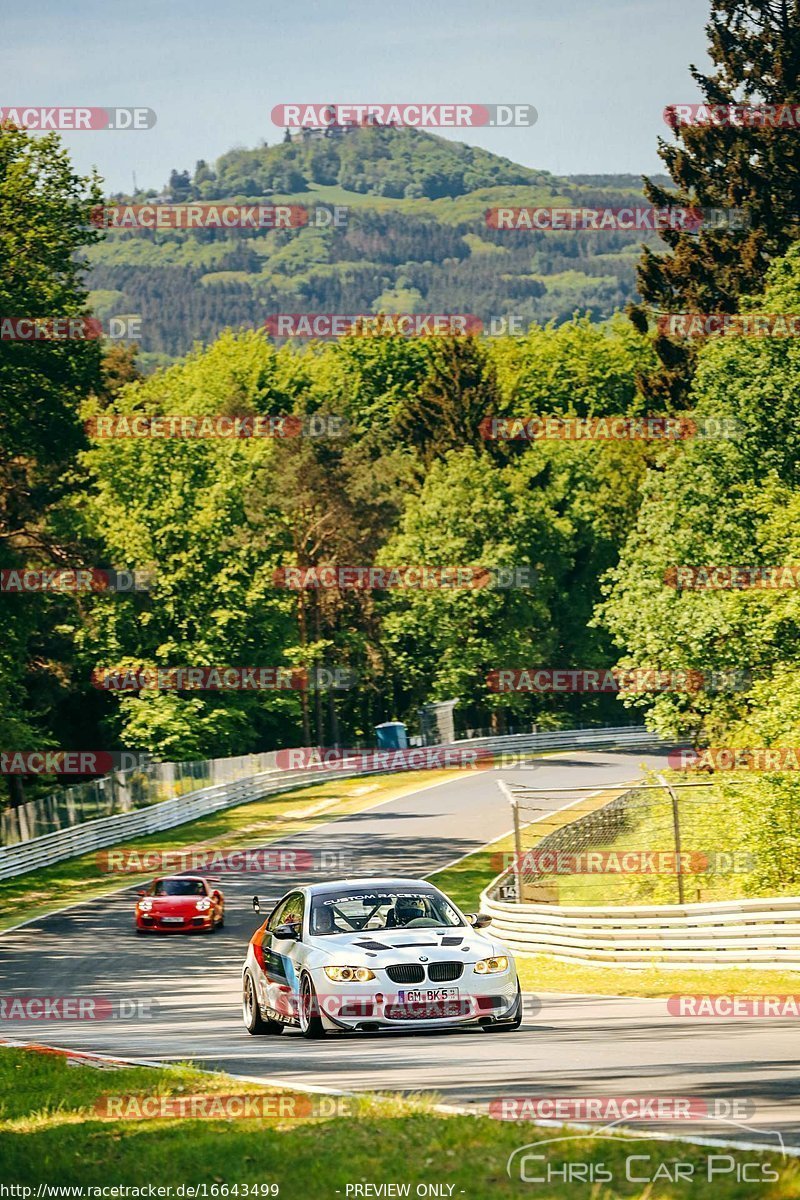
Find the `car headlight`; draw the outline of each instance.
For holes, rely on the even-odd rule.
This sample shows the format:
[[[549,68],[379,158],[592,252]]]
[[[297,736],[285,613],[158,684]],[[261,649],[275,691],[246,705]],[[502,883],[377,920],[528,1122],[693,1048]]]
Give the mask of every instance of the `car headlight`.
[[[497,956],[481,960],[476,963],[474,968],[476,973],[481,974],[499,973],[507,970],[510,962],[506,956]]]
[[[140,911],[145,912],[149,912],[152,907],[152,903],[149,899],[140,901],[138,906]]]
[[[345,966],[325,966],[324,970],[329,979],[338,982],[366,982],[376,978],[375,974],[369,969],[365,967]]]
[[[203,911],[208,910],[211,906],[210,900],[206,899],[202,899],[196,902],[196,909],[199,911]]]

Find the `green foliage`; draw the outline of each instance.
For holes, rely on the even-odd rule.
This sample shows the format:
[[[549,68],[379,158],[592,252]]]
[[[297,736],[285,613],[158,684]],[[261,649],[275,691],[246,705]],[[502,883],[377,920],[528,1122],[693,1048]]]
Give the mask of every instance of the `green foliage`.
[[[278,565],[287,534],[272,494],[258,516],[270,534],[255,546],[245,498],[259,476],[276,470],[275,444],[268,439],[98,438],[83,460],[92,488],[77,507],[84,526],[99,533],[114,560],[155,571],[156,581],[150,594],[97,600],[92,621],[81,635],[82,648],[95,666],[111,670],[180,665],[233,666],[280,666],[290,631],[288,599],[271,587],[271,570]],[[223,336],[210,351],[189,356],[185,364],[131,386],[105,412],[194,415],[219,414],[243,416],[284,412],[292,407],[292,386],[281,358],[263,339],[250,335],[240,340]],[[241,753],[272,728],[279,716],[296,710],[296,697],[283,693],[203,693],[202,697],[182,694],[129,696],[121,700],[117,717],[121,739],[167,758],[203,757],[203,749],[213,745],[218,753]],[[86,417],[99,411],[97,404],[86,404]]]
[[[735,437],[690,439],[647,476],[639,518],[616,568],[609,574],[604,619],[631,662],[641,665],[709,671],[727,669],[752,670],[757,685],[750,691],[661,696],[651,704],[654,726],[671,734],[700,732],[705,739],[724,737],[742,746],[755,736],[768,744],[797,736],[800,724],[789,697],[795,693],[790,674],[800,658],[800,615],[796,590],[679,590],[664,583],[666,573],[677,565],[776,566],[800,562],[795,516],[800,512],[800,448],[796,421],[800,347],[793,339],[721,337],[711,339],[700,353],[692,397],[696,417],[735,421]],[[795,247],[770,270],[765,296],[743,302],[749,311],[794,312],[800,304],[800,248]]]
[[[744,123],[677,125],[674,142],[659,138],[659,152],[675,188],[666,188],[657,180],[646,181],[646,195],[657,206],[677,205],[743,209],[747,216],[747,228],[708,228],[694,234],[665,230],[661,236],[670,252],[662,255],[644,246],[638,273],[638,287],[646,305],[656,312],[736,313],[739,297],[761,290],[769,265],[789,248],[800,232],[796,199],[800,191],[800,156],[795,128]],[[713,70],[708,76],[692,66],[691,73],[707,105],[794,106],[800,101],[800,5],[794,0],[778,4],[770,0],[713,0],[706,29]],[[655,339],[661,369],[650,378],[650,389],[682,408],[693,369],[694,347],[662,336]],[[632,313],[640,328],[646,320],[646,310],[637,308]]]
[[[339,184],[350,191],[397,198],[408,195],[410,189],[425,197],[456,196],[484,187],[538,183],[548,175],[518,165],[476,147],[471,147],[408,128],[387,129],[360,128],[338,137],[319,138],[308,133],[269,148],[229,151],[216,162],[216,195],[221,198],[242,192],[246,194],[295,193],[314,183],[324,185]],[[209,178],[206,167],[200,180],[195,173],[195,185]],[[257,190],[253,193],[247,190],[253,183]]]
[[[76,485],[72,467],[85,436],[78,415],[79,402],[90,390],[102,388],[100,343],[95,340],[37,339],[33,341],[0,340],[0,567],[5,568],[79,566],[82,554],[63,518],[63,505]],[[88,314],[87,295],[76,251],[97,239],[97,232],[87,232],[89,210],[102,197],[97,179],[77,176],[55,134],[37,138],[7,125],[0,129],[0,312],[1,316],[52,319]],[[41,595],[5,595],[1,598],[3,638],[0,653],[0,738],[7,747],[34,747],[74,733],[63,707],[69,675],[69,624],[74,605],[66,598]]]
[[[271,147],[231,150],[212,167],[200,163],[186,195],[195,200],[286,202],[310,207],[340,205],[348,209],[344,227],[305,227],[289,230],[114,231],[102,245],[91,249],[92,287],[104,296],[117,293],[123,310],[142,313],[144,353],[177,357],[189,351],[193,337],[209,343],[226,328],[257,327],[270,312],[468,312],[487,322],[512,313],[522,324],[570,321],[576,311],[602,321],[634,298],[635,262],[641,238],[636,232],[595,233],[498,231],[487,226],[486,211],[497,206],[629,205],[642,199],[639,183],[631,177],[582,177],[576,182],[517,165],[483,150],[411,129],[364,128],[335,138],[300,137]],[[185,200],[184,173],[174,172],[168,194]]]

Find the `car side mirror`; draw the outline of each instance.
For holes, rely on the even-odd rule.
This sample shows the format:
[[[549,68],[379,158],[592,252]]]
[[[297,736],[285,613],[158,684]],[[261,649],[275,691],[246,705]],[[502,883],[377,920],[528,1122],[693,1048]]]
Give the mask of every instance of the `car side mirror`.
[[[136,894],[141,897],[145,897],[148,893],[144,890],[138,890]]]
[[[256,913],[260,913],[261,909],[259,899],[257,896],[253,896],[252,901],[252,905],[253,909]]]
[[[470,913],[466,915],[470,925],[477,929],[482,929],[487,927],[492,921],[492,917],[486,914],[476,913]]]
[[[297,925],[287,924],[279,924],[273,931],[273,936],[279,939],[294,940],[300,941],[300,929]]]

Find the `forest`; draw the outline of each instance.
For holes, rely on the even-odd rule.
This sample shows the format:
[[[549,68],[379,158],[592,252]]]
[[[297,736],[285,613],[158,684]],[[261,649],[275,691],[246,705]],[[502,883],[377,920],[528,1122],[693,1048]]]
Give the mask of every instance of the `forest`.
[[[647,203],[745,207],[748,227],[663,233],[644,246],[622,234],[548,234],[501,245],[501,232],[474,224],[492,197],[616,202],[636,181],[590,176],[570,183],[413,131],[360,130],[333,146],[309,140],[230,154],[171,180],[171,199],[312,194],[312,188],[348,190],[377,201],[354,210],[345,230],[120,235],[93,229],[85,214],[106,200],[100,179],[78,176],[56,134],[37,138],[7,125],[0,136],[0,312],[45,316],[142,312],[149,330],[143,349],[97,340],[0,341],[0,570],[80,568],[138,572],[149,582],[139,590],[43,591],[1,594],[0,731],[8,748],[97,746],[142,750],[167,760],[229,755],[288,745],[369,743],[376,722],[400,718],[418,733],[420,706],[457,697],[457,729],[524,728],[645,719],[657,731],[711,745],[790,744],[798,729],[800,612],[796,588],[674,586],[675,570],[686,565],[786,565],[800,559],[795,515],[800,514],[799,345],[791,336],[678,336],[658,322],[662,313],[800,313],[800,254],[796,225],[800,159],[792,132],[740,126],[682,128],[660,146],[666,174],[641,184]],[[274,343],[259,326],[271,311],[523,313],[524,329],[513,336],[414,337],[357,329],[340,340]],[[763,101],[797,95],[800,31],[774,22],[756,44],[745,33],[713,38],[714,75],[699,82],[715,99],[750,95],[754,55]],[[588,694],[496,690],[495,673],[536,668],[747,674],[748,687]],[[117,693],[93,685],[97,672],[155,672],[184,667],[281,668],[307,675],[307,688],[195,690],[153,686]],[[513,587],[286,587],[285,570],[366,567],[470,568],[483,579],[520,570]],[[614,418],[674,417],[695,434],[678,438],[486,438],[490,418]],[[289,417],[293,436],[99,436],[102,417],[208,419],[240,428]],[[350,687],[313,685],[344,671]]]

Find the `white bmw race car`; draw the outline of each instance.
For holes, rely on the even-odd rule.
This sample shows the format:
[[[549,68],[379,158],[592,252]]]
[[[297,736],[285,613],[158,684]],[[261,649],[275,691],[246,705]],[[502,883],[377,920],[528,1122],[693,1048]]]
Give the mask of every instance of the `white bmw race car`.
[[[425,1029],[465,1025],[478,1025],[486,1031],[519,1028],[522,1016],[522,1001],[514,961],[508,949],[478,931],[489,923],[489,917],[463,914],[440,890],[423,880],[382,878],[339,881],[298,888],[284,895],[252,937],[243,969],[243,1019],[249,1034],[280,1033],[285,1026],[298,1026],[306,1038],[320,1037],[330,1030]],[[254,910],[261,911],[258,899],[253,899]]]

